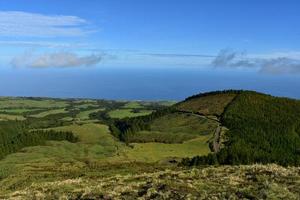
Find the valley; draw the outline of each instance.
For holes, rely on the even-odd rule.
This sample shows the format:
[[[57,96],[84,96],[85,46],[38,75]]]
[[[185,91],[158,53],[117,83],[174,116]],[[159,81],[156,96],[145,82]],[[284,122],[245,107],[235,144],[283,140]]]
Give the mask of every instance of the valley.
[[[74,199],[78,198],[87,199],[162,199],[166,198],[179,199],[250,198],[281,197],[287,199],[297,199],[300,194],[300,169],[297,165],[300,161],[298,151],[300,138],[299,133],[300,117],[297,112],[300,104],[297,100],[273,97],[249,91],[221,91],[192,96],[181,102],[159,102],[95,100],[84,99],[18,98],[0,97],[0,141],[2,145],[0,165],[0,199],[54,199],[59,198]],[[265,119],[269,120],[268,126],[263,125],[264,121],[256,119],[258,113],[264,113]],[[281,126],[287,128],[283,136],[274,131],[268,136],[270,128],[282,131]],[[282,119],[286,119],[286,124],[272,123]],[[282,112],[278,115],[272,115],[278,110]],[[256,131],[264,135],[255,135]],[[290,157],[281,156],[282,154],[290,155]],[[266,136],[272,140],[265,140]],[[286,109],[286,114],[281,111]],[[246,123],[255,125],[247,126]],[[243,136],[247,132],[249,136]],[[249,105],[252,109],[248,110]]]

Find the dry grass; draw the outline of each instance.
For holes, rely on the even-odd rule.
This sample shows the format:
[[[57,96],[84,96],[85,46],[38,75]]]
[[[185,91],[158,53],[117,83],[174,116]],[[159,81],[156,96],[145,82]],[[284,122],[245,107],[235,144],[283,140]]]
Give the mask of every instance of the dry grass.
[[[175,168],[177,169],[154,170],[149,172],[118,174],[99,177],[95,176],[91,177],[84,177],[45,182],[34,183],[26,188],[6,194],[4,197],[14,199],[79,199],[296,199],[300,199],[300,168],[293,167],[287,168],[275,165],[251,165],[249,166],[228,166],[186,169]]]
[[[220,115],[224,112],[224,108],[233,100],[236,95],[237,94],[233,94],[229,93],[227,94],[218,94],[212,95],[196,98],[180,103],[177,107],[179,110],[197,113],[200,113],[206,115]]]

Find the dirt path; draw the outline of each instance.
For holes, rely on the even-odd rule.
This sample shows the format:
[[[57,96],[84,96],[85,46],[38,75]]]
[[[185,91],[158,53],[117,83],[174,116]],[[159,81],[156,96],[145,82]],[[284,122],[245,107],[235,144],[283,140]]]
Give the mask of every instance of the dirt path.
[[[186,113],[191,114],[195,116],[197,116],[201,118],[204,118],[215,121],[219,124],[218,125],[214,133],[213,144],[213,152],[217,153],[218,152],[220,151],[220,147],[221,143],[220,139],[222,130],[222,127],[220,122],[219,119],[215,119],[215,118],[198,113],[196,113],[185,111],[177,111],[180,113]]]
[[[216,129],[214,135],[213,146],[213,150],[215,153],[219,152],[220,148],[220,136],[222,129],[223,128],[219,125]]]

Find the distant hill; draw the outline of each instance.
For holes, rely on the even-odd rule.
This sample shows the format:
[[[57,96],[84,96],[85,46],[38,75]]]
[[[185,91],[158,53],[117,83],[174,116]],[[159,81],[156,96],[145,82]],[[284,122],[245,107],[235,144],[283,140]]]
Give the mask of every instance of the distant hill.
[[[251,91],[222,91],[197,95],[189,98],[177,105],[178,109],[186,111],[198,112],[202,114],[209,114],[220,116],[220,120],[221,124],[229,129],[225,135],[226,141],[223,148],[218,153],[186,160],[183,161],[191,165],[209,163],[232,164],[267,163],[278,163],[282,165],[300,165],[300,101],[292,99],[275,97]]]

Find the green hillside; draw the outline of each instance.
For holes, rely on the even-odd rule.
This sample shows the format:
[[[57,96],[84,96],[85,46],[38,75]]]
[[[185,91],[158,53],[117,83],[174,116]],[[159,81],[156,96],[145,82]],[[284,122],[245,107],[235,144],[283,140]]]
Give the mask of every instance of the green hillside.
[[[127,142],[151,142],[174,143],[179,143],[196,138],[199,136],[205,136],[203,135],[212,136],[213,133],[218,125],[218,123],[213,120],[208,119],[204,117],[186,113],[170,113],[163,116],[154,119],[149,125],[148,129],[135,132],[131,132],[126,135]]]
[[[239,91],[234,99],[224,107],[224,111],[221,115],[220,122],[229,129],[226,134],[226,141],[222,150],[215,155],[211,155],[208,157],[197,157],[189,161],[190,164],[204,164],[208,162],[213,162],[223,164],[239,164],[262,163],[277,163],[283,165],[300,165],[300,159],[300,101],[286,98],[281,98],[254,92],[246,91]],[[223,95],[225,100],[228,98],[228,93],[219,93],[221,99]],[[187,104],[191,101],[195,101],[194,98],[184,103]],[[201,99],[203,97],[197,97]]]
[[[299,192],[300,185],[299,181],[300,173],[300,169],[295,167],[286,168],[275,165],[230,166],[211,167],[187,169],[181,168],[169,168],[165,166],[133,164],[128,166],[118,167],[114,164],[109,167],[101,166],[92,170],[82,169],[87,172],[83,175],[79,173],[80,177],[65,175],[65,179],[51,179],[40,181],[19,189],[12,193],[5,195],[5,198],[29,200],[34,199],[59,199],[63,197],[65,199],[168,199],[172,200],[191,199],[232,199],[236,200],[243,199],[280,199],[295,200],[299,199],[300,191]]]
[[[179,103],[169,102],[116,101],[76,99],[10,98],[0,98],[1,109],[0,118],[0,199],[94,199],[205,199],[209,198],[220,199],[260,199],[271,198],[297,199],[300,194],[299,187],[300,133],[300,101],[284,98],[280,98],[254,92],[229,90],[206,93],[193,96]],[[294,167],[281,167],[277,165],[294,165]],[[270,165],[260,164],[277,163]]]
[[[77,138],[73,134],[72,132],[66,132],[58,131],[60,132],[52,131],[44,131],[40,130],[30,131],[27,128],[25,123],[19,122],[0,122],[0,159],[4,158],[8,154],[16,152],[24,147],[44,144],[46,140],[59,140],[57,141],[66,140],[72,142],[76,142]]]

